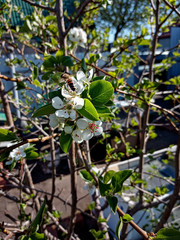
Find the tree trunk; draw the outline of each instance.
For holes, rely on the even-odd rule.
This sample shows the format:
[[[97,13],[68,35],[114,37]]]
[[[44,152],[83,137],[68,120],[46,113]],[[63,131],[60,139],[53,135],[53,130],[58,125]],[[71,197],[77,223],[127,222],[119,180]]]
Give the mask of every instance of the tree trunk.
[[[14,122],[13,120],[11,111],[9,103],[7,96],[7,95],[4,90],[4,85],[1,79],[0,80],[0,94],[3,106],[4,112],[6,116],[7,121],[7,125],[13,130],[14,130]]]

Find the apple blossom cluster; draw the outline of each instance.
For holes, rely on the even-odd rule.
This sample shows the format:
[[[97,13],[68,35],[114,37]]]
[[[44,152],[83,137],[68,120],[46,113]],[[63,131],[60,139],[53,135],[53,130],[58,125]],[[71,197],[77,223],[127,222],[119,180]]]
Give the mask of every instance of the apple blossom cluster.
[[[87,41],[87,35],[85,31],[81,28],[73,27],[69,32],[69,38],[71,42],[76,42],[80,45],[84,45]]]
[[[82,71],[78,71],[76,75],[76,79],[72,76],[73,83],[75,87],[75,91],[72,91],[70,87],[65,83],[61,89],[61,93],[63,98],[56,96],[52,99],[52,105],[54,109],[56,109],[55,113],[49,116],[49,122],[50,126],[54,128],[58,126],[67,134],[71,134],[72,137],[75,142],[80,143],[84,140],[88,140],[95,136],[101,135],[103,131],[102,125],[102,121],[93,121],[82,116],[78,111],[83,108],[84,104],[84,99],[79,95],[84,91],[85,87],[90,84],[90,81],[93,75],[93,69],[89,73],[89,77],[87,77]]]
[[[11,165],[15,160],[16,162],[19,161],[21,159],[26,157],[25,149],[26,150],[29,146],[30,148],[30,144],[28,143],[26,144],[25,144],[21,146],[16,148],[11,151],[9,156],[11,160],[7,161],[6,164],[7,165]],[[9,146],[8,144],[8,147],[12,145],[11,143]],[[13,145],[16,144],[15,142]]]

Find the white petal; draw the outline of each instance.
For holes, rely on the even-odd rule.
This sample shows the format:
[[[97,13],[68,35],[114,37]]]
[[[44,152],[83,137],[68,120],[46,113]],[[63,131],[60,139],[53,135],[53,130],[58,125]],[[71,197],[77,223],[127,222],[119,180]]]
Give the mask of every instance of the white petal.
[[[70,134],[72,133],[73,127],[74,126],[65,126],[64,129],[65,133]]]
[[[61,92],[62,96],[64,96],[66,98],[72,98],[73,94],[67,90],[63,87],[62,86]]]
[[[93,75],[93,70],[92,68],[89,72],[88,82],[89,81],[92,79]]]
[[[80,130],[78,129],[74,130],[72,133],[72,137],[75,142],[80,143],[83,141],[82,136],[82,134]]]
[[[79,129],[86,129],[88,127],[88,123],[87,119],[83,118],[81,118],[77,120],[76,125],[77,125]]]
[[[86,141],[91,139],[93,137],[93,133],[88,129],[85,129],[82,134],[82,136],[83,140],[87,140]]]
[[[85,87],[84,86],[82,81],[74,81],[74,84],[76,89],[75,93],[76,91],[76,95],[80,95],[84,90]]]
[[[82,98],[76,97],[74,98],[73,99],[73,104],[75,109],[82,109],[82,108],[84,105],[84,99]]]
[[[76,111],[75,110],[71,110],[70,114],[69,115],[71,119],[75,120],[76,118]]]
[[[64,103],[61,98],[60,99],[57,95],[56,97],[52,98],[52,106],[56,109],[62,109],[60,108],[64,107]]]
[[[75,27],[73,27],[69,32],[69,37],[70,41],[74,42],[77,41],[78,41],[79,33],[79,29]]]
[[[14,160],[10,160],[6,162],[5,165],[11,165],[12,164]]]
[[[95,121],[95,123],[97,126],[101,126],[102,125],[102,121],[98,120],[100,121]]]
[[[51,114],[49,117],[50,120],[49,125],[53,128],[55,128],[59,123],[55,114]]]
[[[64,118],[69,118],[69,115],[67,111],[65,110],[57,110],[55,113],[57,117]]]
[[[78,71],[76,75],[78,82],[79,80],[82,81],[86,81],[86,77],[83,71]]]
[[[101,127],[99,127],[95,130],[94,135],[96,136],[101,135],[103,132],[103,128]]]

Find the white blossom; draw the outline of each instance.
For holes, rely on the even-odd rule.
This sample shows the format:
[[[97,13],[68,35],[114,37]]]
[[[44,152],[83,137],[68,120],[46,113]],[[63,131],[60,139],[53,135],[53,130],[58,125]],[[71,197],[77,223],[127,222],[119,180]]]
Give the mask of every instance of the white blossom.
[[[75,109],[81,109],[84,105],[84,99],[83,99],[79,97],[75,97],[71,99],[68,99],[64,101],[60,98],[59,97],[55,97],[52,99],[52,103],[53,107],[57,109],[57,110],[55,113],[56,119],[53,114],[50,118],[50,126],[54,127],[58,125],[58,121],[60,123],[64,122],[66,118],[67,119],[70,118],[73,120],[75,120],[77,117],[77,113]],[[63,120],[64,118],[64,121]]]
[[[74,27],[70,29],[69,34],[69,38],[71,42],[78,42],[79,38],[79,31],[77,27]]]
[[[21,158],[25,158],[26,156],[25,149],[29,147],[31,145],[28,143],[26,144],[25,144],[12,150],[10,153],[9,158],[10,156],[11,160],[6,162],[6,165],[8,165],[12,164],[14,160],[17,161],[21,159]]]
[[[91,80],[93,76],[93,69],[91,69],[88,74],[89,75],[87,78],[83,71],[78,71],[76,75],[78,81],[80,81],[87,85],[89,85]]]
[[[78,119],[76,123],[77,127],[81,130],[81,133],[83,140],[90,140],[93,136],[97,136],[102,134],[103,130],[102,126],[101,128],[102,122],[100,121],[92,121],[88,119],[84,118],[79,118],[81,119]]]
[[[74,28],[70,29],[69,34],[69,38],[71,42],[76,42],[80,45],[84,47],[84,45],[87,41],[87,35],[85,31],[81,28],[73,27]]]
[[[63,87],[62,86],[61,92],[62,96],[69,99],[73,98],[80,95],[83,92],[85,87],[84,86],[82,81],[77,81],[73,76],[72,78],[75,89],[75,91],[72,91],[70,88],[66,87],[67,88]]]

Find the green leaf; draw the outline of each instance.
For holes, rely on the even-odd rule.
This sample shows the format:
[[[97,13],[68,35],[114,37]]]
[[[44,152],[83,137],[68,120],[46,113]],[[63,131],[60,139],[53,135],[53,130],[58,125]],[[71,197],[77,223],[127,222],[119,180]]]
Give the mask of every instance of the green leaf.
[[[41,88],[42,86],[40,82],[36,79],[35,79],[33,83],[34,85]]]
[[[102,80],[106,77],[102,76],[97,76],[99,77],[95,77],[94,76],[93,81]]]
[[[115,173],[115,171],[111,170],[110,170],[107,172],[106,173],[104,176],[104,183],[106,184],[111,180]]]
[[[43,65],[45,70],[54,70],[55,65],[57,62],[55,57],[51,55],[48,55],[44,57],[44,60]]]
[[[47,72],[46,73],[42,75],[42,80],[47,80],[51,78],[51,75],[54,73],[51,71]]]
[[[26,19],[26,24],[29,30],[32,31],[32,27],[29,19]]]
[[[30,235],[30,239],[33,240],[46,240],[45,235],[42,233],[43,234],[35,232],[34,233]]]
[[[134,219],[128,214],[125,214],[122,218],[124,223],[127,223],[131,221],[132,220]]]
[[[62,64],[65,66],[73,66],[74,65],[72,60],[70,56],[63,56],[62,59]]]
[[[34,65],[33,66],[32,75],[32,79],[33,81],[37,79],[38,77],[38,67]]]
[[[114,116],[111,112],[109,108],[105,106],[99,107],[100,106],[96,107],[96,109],[100,117],[110,116],[110,115]]]
[[[61,77],[62,73],[58,72],[56,73],[51,76],[51,80],[54,82],[59,84]]]
[[[17,82],[17,85],[16,90],[21,90],[26,88],[25,84],[23,83],[25,82],[20,81],[22,82]]]
[[[132,170],[121,170],[123,171],[116,172],[112,178],[112,183],[114,190],[113,188],[113,193],[117,193],[117,192],[121,191],[122,187],[123,184],[126,179],[132,175]]]
[[[90,173],[86,170],[82,170],[81,169],[80,174],[81,177],[84,181],[89,182],[93,181],[93,178]]]
[[[180,231],[170,228],[164,228],[160,230],[157,232],[157,236],[153,239],[156,240],[179,240],[180,238]]]
[[[63,151],[66,153],[68,152],[71,146],[72,142],[72,138],[71,134],[67,134],[63,131],[61,134],[60,139],[60,145]]]
[[[60,88],[59,90],[55,91],[49,92],[49,98],[51,99],[57,96],[61,98],[62,97],[61,90]]]
[[[2,154],[1,152],[0,159],[1,162],[7,160],[11,151],[9,150],[5,150]]]
[[[56,39],[52,37],[51,38],[51,42],[54,47],[56,47],[58,43]]]
[[[91,229],[90,231],[92,235],[93,235],[96,240],[104,240],[105,235],[107,231],[96,231],[95,229]]]
[[[36,152],[31,150],[27,150],[26,153],[26,159],[30,160],[35,159],[39,157],[39,154]]]
[[[109,204],[113,212],[115,213],[117,210],[118,199],[114,196],[108,196],[106,197]]]
[[[91,83],[90,86],[89,94],[92,100],[92,102],[93,104],[98,106],[99,104],[101,107],[102,103],[103,105],[109,101],[114,91],[114,90],[111,83],[104,80],[98,80]]]
[[[39,117],[45,115],[53,114],[56,110],[52,105],[53,104],[48,104],[46,105],[45,105],[36,110],[33,114],[32,117]]]
[[[105,184],[102,180],[100,176],[99,178],[99,186],[100,194],[103,196],[107,196],[109,193],[112,187],[111,188],[111,184]]]
[[[42,223],[45,210],[46,205],[45,201],[44,201],[40,209],[35,218],[28,229],[28,233],[33,233],[39,229],[39,227],[41,224]]]
[[[64,51],[62,50],[58,50],[56,53],[56,58],[58,63],[62,63],[62,60],[64,55]]]
[[[0,142],[5,141],[10,141],[17,140],[18,139],[16,133],[13,133],[12,131],[5,129],[0,129]]]
[[[84,73],[86,73],[87,69],[86,63],[83,57],[81,64],[81,67]]]
[[[99,116],[95,108],[91,102],[87,99],[84,99],[84,105],[82,109],[78,109],[77,111],[82,115],[87,118],[93,121],[95,121],[99,120]]]
[[[122,217],[120,217],[118,223],[116,227],[116,229],[115,233],[118,238],[119,240],[120,238],[120,233],[123,225],[123,221]]]

